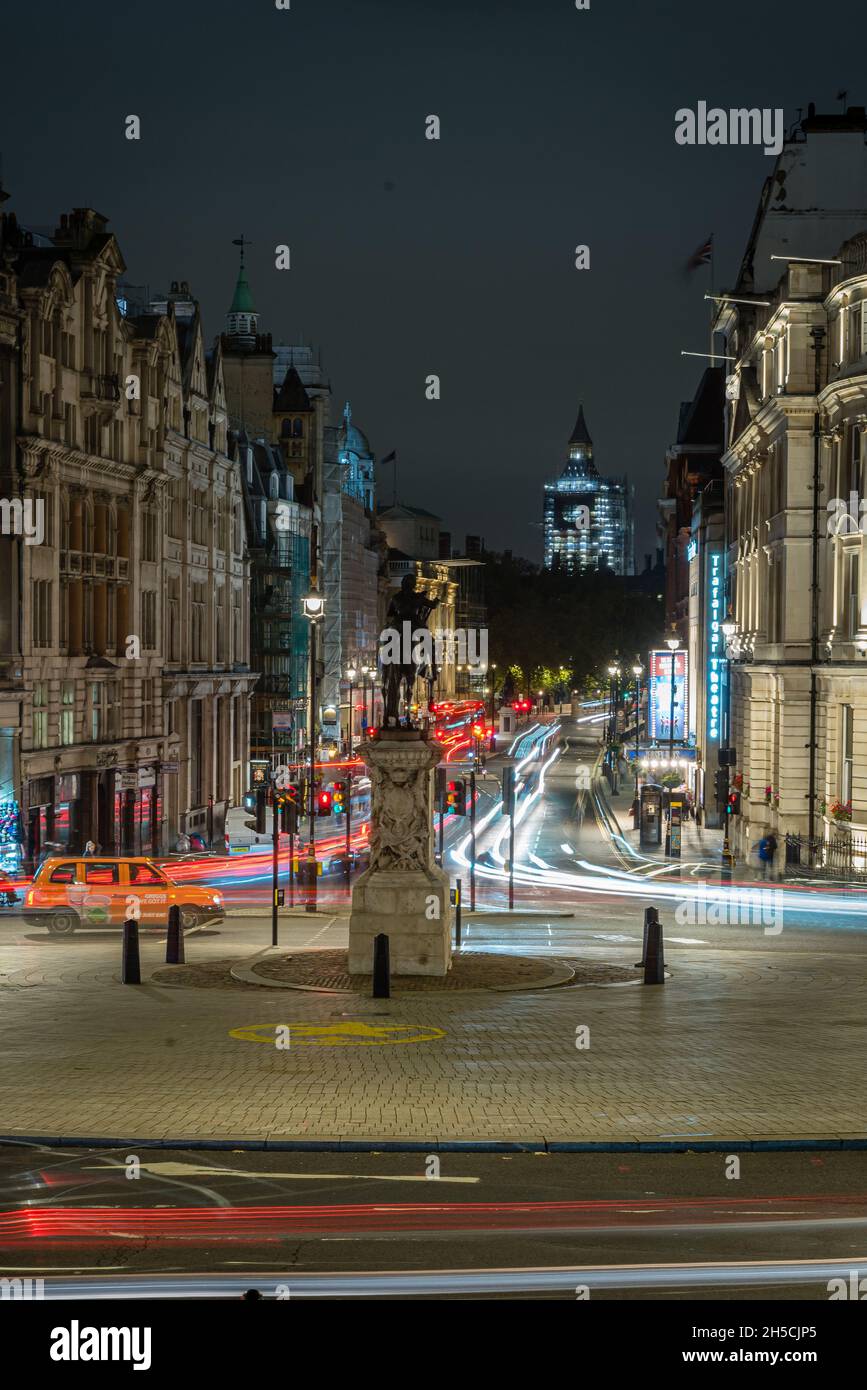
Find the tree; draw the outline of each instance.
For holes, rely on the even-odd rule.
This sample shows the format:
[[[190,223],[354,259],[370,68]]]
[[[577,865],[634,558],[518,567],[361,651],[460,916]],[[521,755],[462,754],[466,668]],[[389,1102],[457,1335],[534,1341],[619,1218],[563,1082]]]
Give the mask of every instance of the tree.
[[[663,605],[656,595],[645,593],[632,578],[619,577],[608,571],[572,575],[562,572],[544,571],[509,552],[488,554],[485,579],[488,610],[490,657],[500,668],[519,667],[524,688],[584,688],[619,653],[623,662],[631,663],[637,653],[642,659],[657,642],[664,623]],[[536,671],[548,671],[550,686],[543,680],[533,685]]]

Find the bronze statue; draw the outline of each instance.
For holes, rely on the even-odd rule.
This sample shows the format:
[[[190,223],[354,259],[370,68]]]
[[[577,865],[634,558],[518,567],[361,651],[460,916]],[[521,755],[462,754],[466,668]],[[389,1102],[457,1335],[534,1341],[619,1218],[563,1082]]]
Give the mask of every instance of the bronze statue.
[[[437,673],[432,638],[427,624],[430,614],[438,604],[438,600],[429,598],[416,591],[414,574],[406,574],[402,580],[400,589],[392,599],[387,612],[387,622],[399,645],[400,659],[395,661],[387,648],[383,656],[382,688],[384,707],[383,728],[400,727],[399,711],[402,685],[405,685],[405,696],[408,707],[411,701],[415,680],[424,673],[428,684],[428,700],[432,699],[432,692]],[[403,726],[409,729],[414,727],[408,710]],[[419,659],[419,648],[423,649],[424,659]]]

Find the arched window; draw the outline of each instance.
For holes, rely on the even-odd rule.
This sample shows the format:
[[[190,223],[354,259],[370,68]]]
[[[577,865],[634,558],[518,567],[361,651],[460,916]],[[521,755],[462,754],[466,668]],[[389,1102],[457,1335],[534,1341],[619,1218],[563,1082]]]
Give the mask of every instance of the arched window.
[[[270,476],[270,498],[275,501],[279,496],[279,477],[276,471],[273,471]]]
[[[296,437],[303,437],[303,420],[297,417],[293,422],[293,435]]]
[[[281,437],[289,437],[291,433],[291,422],[288,418],[284,418],[281,423]]]

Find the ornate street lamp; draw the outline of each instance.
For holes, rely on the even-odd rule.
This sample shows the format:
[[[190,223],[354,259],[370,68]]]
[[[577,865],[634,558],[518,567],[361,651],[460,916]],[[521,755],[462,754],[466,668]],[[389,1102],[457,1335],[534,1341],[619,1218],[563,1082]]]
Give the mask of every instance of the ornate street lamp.
[[[345,674],[348,685],[348,757],[352,759],[353,727],[354,710],[353,705],[354,684],[357,678],[358,672],[354,664],[350,664],[347,668]]]
[[[632,672],[635,679],[635,797],[636,801],[635,820],[636,826],[638,814],[637,803],[639,788],[638,756],[639,752],[639,732],[641,708],[641,678],[644,669],[642,664],[636,660],[632,667]]]
[[[309,763],[309,774],[310,788],[309,795],[310,833],[308,859],[308,868],[311,880],[311,889],[306,906],[307,912],[315,912],[317,908],[317,881],[315,847],[316,794],[315,788],[316,740],[316,624],[324,615],[324,598],[314,587],[302,600],[303,614],[310,624],[309,727],[310,750]]]

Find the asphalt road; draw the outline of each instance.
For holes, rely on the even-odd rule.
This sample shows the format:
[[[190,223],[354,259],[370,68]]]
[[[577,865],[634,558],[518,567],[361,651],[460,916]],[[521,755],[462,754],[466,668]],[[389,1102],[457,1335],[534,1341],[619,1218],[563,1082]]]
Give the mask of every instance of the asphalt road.
[[[292,1296],[354,1296],[381,1289],[396,1297],[554,1297],[573,1300],[585,1286],[590,1299],[827,1300],[829,1277],[867,1276],[867,1156],[860,1154],[741,1154],[739,1178],[726,1155],[440,1154],[438,1179],[426,1154],[327,1154],[143,1150],[138,1155],[101,1150],[0,1148],[0,1271],[6,1277],[46,1277],[49,1296],[79,1292],[79,1279],[96,1294],[256,1287],[270,1297],[279,1284]]]

